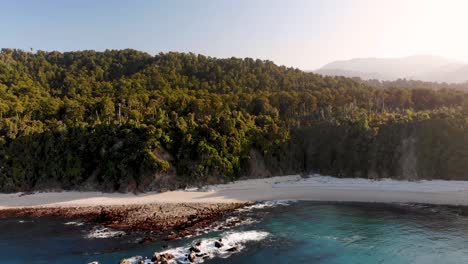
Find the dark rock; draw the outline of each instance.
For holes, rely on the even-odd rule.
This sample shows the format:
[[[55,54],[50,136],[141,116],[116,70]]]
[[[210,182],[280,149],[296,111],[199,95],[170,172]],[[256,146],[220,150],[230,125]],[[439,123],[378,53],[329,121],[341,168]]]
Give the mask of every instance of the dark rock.
[[[200,249],[195,246],[191,246],[193,247],[189,247],[191,248],[189,249],[191,252],[200,253],[201,252]]]
[[[163,239],[167,241],[178,239],[176,238],[179,238],[179,235],[177,233],[173,232],[172,232]]]
[[[223,243],[219,241],[215,241],[214,245],[215,245],[216,248],[220,248],[224,246],[224,244]]]
[[[173,255],[169,253],[164,253],[160,255],[162,256],[161,257],[167,260],[170,260],[174,258],[174,255]]]
[[[153,257],[151,259],[152,262],[157,262],[161,261],[161,255],[159,253],[155,252],[153,255]]]
[[[196,254],[193,252],[189,254],[188,259],[190,262],[195,262],[196,258]]]
[[[235,247],[232,247],[226,250],[228,252],[234,252],[238,251],[238,247],[237,246],[233,246]]]
[[[146,236],[148,237],[145,237],[138,241],[139,244],[148,243],[155,241],[156,239],[152,237]]]

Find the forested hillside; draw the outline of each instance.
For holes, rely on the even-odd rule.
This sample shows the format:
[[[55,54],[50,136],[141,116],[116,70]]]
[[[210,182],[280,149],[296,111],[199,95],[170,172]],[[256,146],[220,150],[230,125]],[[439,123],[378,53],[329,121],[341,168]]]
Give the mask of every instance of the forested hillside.
[[[70,189],[116,191],[146,191],[228,181],[238,178],[316,172],[344,177],[373,177],[468,179],[468,94],[458,89],[406,88],[384,88],[342,77],[326,77],[276,65],[269,61],[236,58],[219,59],[188,53],[165,53],[154,56],[134,50],[64,52],[28,52],[3,48],[0,54],[0,191],[9,192],[42,189]]]

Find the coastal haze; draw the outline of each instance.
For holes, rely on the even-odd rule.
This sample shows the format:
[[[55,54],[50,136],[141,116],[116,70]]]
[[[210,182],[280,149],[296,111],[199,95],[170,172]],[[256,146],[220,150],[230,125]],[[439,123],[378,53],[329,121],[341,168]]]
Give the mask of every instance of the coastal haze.
[[[374,79],[386,81],[393,81],[399,79],[417,80],[429,82],[450,83],[463,83],[468,81],[468,64],[463,62],[434,55],[415,55],[415,56],[396,58],[359,58],[348,60],[337,61],[329,63],[314,71],[319,74],[334,76],[357,77],[365,80]]]
[[[136,1],[113,0],[57,1],[3,1],[0,16],[0,264],[39,263],[89,264],[294,263],[340,264],[345,263],[465,263],[468,256],[468,37],[465,33],[467,1],[407,0],[284,1],[280,0]]]

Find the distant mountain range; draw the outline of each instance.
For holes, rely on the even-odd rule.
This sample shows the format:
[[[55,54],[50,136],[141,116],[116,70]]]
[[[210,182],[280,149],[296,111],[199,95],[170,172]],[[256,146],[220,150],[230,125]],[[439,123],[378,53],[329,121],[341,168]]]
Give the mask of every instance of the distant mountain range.
[[[418,80],[430,82],[462,83],[468,81],[468,63],[433,55],[418,55],[409,57],[395,58],[359,58],[348,60],[337,61],[327,64],[314,72],[324,75],[352,77],[359,77],[366,80],[371,79],[388,80],[405,79]]]

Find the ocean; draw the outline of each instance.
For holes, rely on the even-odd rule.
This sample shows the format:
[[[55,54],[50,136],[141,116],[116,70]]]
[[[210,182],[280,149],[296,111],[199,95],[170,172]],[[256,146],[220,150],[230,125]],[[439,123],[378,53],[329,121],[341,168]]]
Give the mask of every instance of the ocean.
[[[312,263],[328,264],[349,263],[468,263],[468,217],[463,210],[453,207],[400,204],[390,205],[384,204],[331,203],[288,201],[262,203],[242,209],[223,220],[236,223],[233,227],[225,228],[215,223],[210,229],[200,230],[200,234],[180,240],[174,241],[157,240],[151,243],[139,244],[142,234],[126,234],[117,230],[110,230],[77,221],[67,221],[55,218],[14,218],[0,219],[0,264],[33,263],[60,263],[65,264],[88,263],[95,261],[102,263],[117,263],[123,258],[129,258],[133,256],[151,257],[155,251],[172,253],[180,263],[189,263],[185,256],[190,246],[198,242],[202,252],[207,253],[207,259],[197,258],[198,262],[217,264],[226,263]],[[214,241],[220,239],[224,246],[219,249],[214,246]]]

